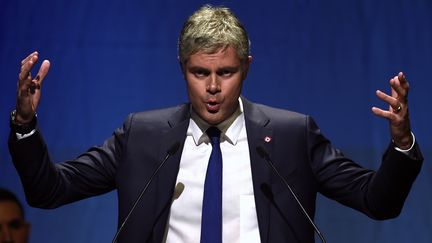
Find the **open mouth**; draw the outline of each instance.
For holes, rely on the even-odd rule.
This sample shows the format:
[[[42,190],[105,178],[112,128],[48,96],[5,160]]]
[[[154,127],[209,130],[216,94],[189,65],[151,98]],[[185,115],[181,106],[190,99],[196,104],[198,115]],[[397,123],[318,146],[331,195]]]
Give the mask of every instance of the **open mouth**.
[[[218,112],[220,108],[220,104],[216,102],[211,101],[206,103],[206,107],[208,111],[208,112],[213,113],[214,113]]]

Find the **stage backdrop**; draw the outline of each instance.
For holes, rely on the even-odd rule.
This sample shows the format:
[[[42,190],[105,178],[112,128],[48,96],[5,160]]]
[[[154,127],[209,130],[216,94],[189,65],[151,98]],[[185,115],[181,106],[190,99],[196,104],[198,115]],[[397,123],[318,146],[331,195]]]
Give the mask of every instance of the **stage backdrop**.
[[[362,165],[374,169],[378,168],[381,155],[390,141],[387,122],[374,116],[370,110],[372,106],[386,107],[375,96],[375,89],[388,90],[388,80],[399,71],[404,71],[410,82],[410,111],[413,130],[423,150],[426,161],[399,218],[382,222],[372,220],[361,214],[320,196],[317,208],[316,221],[329,242],[390,242],[432,242],[431,129],[432,1],[422,0],[415,1],[405,0],[324,1],[316,0],[252,1],[215,1],[210,3],[231,7],[246,26],[251,38],[253,61],[242,93],[250,100],[309,114],[315,118],[326,136],[339,148]],[[38,111],[40,124],[52,158],[57,161],[73,158],[90,146],[100,144],[118,127],[130,112],[166,107],[187,101],[185,86],[177,60],[177,38],[185,18],[206,2],[163,0],[156,1],[128,0],[80,0],[68,1],[46,0],[0,0],[0,64],[1,74],[0,105],[0,185],[16,192],[20,199],[24,200],[23,191],[7,150],[8,117],[15,104],[16,81],[21,59],[37,49],[41,59],[48,59],[52,62],[51,70],[44,83],[42,100]],[[32,224],[31,242],[90,242],[95,243],[110,242],[116,230],[117,205],[116,193],[112,192],[106,195],[85,200],[53,210],[42,210],[25,206],[27,217]]]

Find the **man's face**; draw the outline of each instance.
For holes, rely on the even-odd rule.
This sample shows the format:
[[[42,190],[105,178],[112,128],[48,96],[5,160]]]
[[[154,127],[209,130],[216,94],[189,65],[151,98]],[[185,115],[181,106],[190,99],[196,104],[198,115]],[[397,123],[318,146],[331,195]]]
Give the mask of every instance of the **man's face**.
[[[14,201],[8,201],[0,201],[0,243],[27,243],[30,230],[30,226],[29,223],[25,222],[21,211],[19,207]]]
[[[231,47],[227,48],[223,48],[211,54],[202,52],[198,52],[190,56],[183,68],[184,74],[187,84],[189,99],[195,112],[204,120],[211,125],[217,125],[231,116],[238,107],[238,99],[240,95],[242,87],[242,83],[246,76],[251,59],[250,56],[247,61],[242,63],[238,57],[235,49]]]

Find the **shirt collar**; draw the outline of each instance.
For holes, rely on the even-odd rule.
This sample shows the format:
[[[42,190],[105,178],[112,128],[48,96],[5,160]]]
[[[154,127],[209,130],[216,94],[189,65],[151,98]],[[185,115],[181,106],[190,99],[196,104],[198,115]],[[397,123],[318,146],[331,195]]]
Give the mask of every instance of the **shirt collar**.
[[[237,141],[244,124],[244,119],[243,104],[241,98],[239,98],[239,105],[237,110],[227,119],[216,126],[221,132],[221,142],[226,141],[233,145],[237,145]],[[189,127],[188,126],[187,136],[193,136],[194,141],[197,146],[204,142],[207,143],[210,141],[205,131],[211,126],[202,119],[191,109],[191,119]]]

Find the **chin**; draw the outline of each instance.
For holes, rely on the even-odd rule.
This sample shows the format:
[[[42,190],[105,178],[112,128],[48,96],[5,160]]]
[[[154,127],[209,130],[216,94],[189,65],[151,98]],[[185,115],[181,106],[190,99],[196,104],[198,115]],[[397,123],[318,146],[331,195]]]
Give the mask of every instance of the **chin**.
[[[212,125],[216,125],[220,123],[220,121],[216,119],[204,119],[204,122],[205,120],[208,124]]]
[[[222,117],[219,116],[215,113],[208,113],[203,117],[202,117],[204,121],[205,121],[211,125],[216,125],[222,122],[223,121]]]

